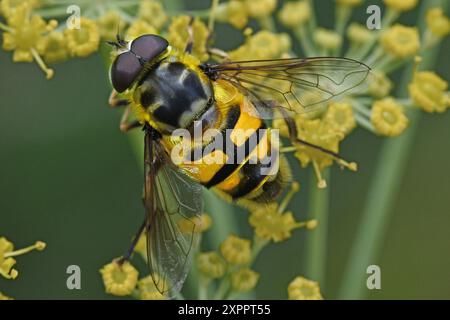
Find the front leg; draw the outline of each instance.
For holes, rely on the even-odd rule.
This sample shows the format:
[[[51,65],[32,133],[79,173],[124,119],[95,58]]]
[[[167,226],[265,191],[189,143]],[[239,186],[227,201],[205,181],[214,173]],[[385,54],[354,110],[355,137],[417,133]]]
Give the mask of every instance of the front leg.
[[[194,17],[191,16],[189,21],[187,29],[188,35],[188,39],[185,50],[184,51],[185,53],[190,54],[192,53],[194,44],[194,38],[193,29]]]
[[[110,95],[109,100],[109,105],[113,108],[126,107],[126,108],[122,115],[120,122],[119,127],[120,130],[125,133],[135,128],[137,128],[141,127],[141,125],[139,121],[135,120],[130,122],[129,117],[130,119],[131,110],[130,101],[127,99],[119,98],[118,95],[117,91],[113,90]]]

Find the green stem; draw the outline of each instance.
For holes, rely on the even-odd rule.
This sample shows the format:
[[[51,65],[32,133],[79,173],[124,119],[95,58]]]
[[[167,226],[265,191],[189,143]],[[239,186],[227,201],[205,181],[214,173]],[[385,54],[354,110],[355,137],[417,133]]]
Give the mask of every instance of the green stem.
[[[339,299],[360,299],[365,298],[368,292],[365,288],[366,280],[366,269],[369,265],[376,264],[379,260],[379,254],[393,210],[392,210],[399,193],[402,180],[416,134],[421,116],[421,112],[416,109],[409,112],[410,126],[402,135],[394,139],[390,139],[385,141],[378,159],[373,181],[367,193],[368,197],[353,244],[338,295]],[[433,67],[438,53],[438,47],[422,52],[423,59],[421,64],[422,68],[428,69]],[[403,74],[397,96],[407,96],[407,88],[414,67],[410,64]],[[424,27],[423,18],[427,8],[440,4],[449,7],[448,1],[442,2],[438,0],[425,0],[422,4],[419,21],[420,28],[423,33]]]
[[[306,273],[307,277],[319,282],[323,289],[325,285],[326,262],[327,250],[328,218],[329,202],[329,187],[320,189],[317,186],[316,178],[312,172],[309,185],[309,198],[308,196],[309,210],[311,215],[310,219],[317,219],[319,224],[315,230],[308,235],[305,262],[306,260]],[[322,174],[324,179],[328,182],[330,181],[330,173],[327,167]]]
[[[316,49],[314,44],[310,37],[309,37],[303,24],[293,31],[297,39],[301,45],[303,50],[303,53],[307,56],[315,56],[316,54]]]

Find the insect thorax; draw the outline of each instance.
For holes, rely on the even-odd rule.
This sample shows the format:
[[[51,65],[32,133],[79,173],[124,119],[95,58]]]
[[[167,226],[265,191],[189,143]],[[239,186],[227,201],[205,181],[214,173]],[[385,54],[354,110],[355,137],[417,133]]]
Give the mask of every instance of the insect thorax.
[[[213,104],[213,90],[210,82],[202,78],[197,71],[179,61],[171,62],[166,60],[150,70],[140,81],[135,91],[135,101],[141,105],[162,130],[167,131],[171,131],[178,128],[187,128]]]

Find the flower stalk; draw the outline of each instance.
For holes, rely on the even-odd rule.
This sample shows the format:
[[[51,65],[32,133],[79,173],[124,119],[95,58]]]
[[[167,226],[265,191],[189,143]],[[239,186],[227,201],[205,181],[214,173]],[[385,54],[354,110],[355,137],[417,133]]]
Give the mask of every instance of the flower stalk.
[[[416,134],[421,115],[420,111],[416,109],[408,111],[408,117],[410,121],[410,126],[403,134],[396,138],[385,141],[378,158],[373,180],[368,191],[368,195],[361,219],[353,244],[338,295],[338,299],[364,299],[368,292],[365,288],[366,269],[369,265],[376,264],[378,257],[393,211],[393,206],[400,190],[403,175],[406,167]],[[422,4],[419,22],[420,30],[424,33],[424,17],[426,10],[436,5],[440,5],[448,9],[449,5],[448,1],[430,0],[425,0]],[[435,65],[439,45],[430,50],[422,51],[421,55],[423,59],[421,63],[421,68],[430,69]],[[408,86],[414,66],[410,65],[403,73],[402,79],[398,91],[398,96],[406,96]]]

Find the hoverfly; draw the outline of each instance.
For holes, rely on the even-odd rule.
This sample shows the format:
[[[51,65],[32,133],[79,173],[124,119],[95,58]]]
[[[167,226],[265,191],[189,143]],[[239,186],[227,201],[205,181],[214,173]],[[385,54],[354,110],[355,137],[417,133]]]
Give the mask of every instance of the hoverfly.
[[[196,123],[201,123],[204,128],[229,129],[271,129],[266,120],[280,117],[286,119],[292,143],[301,143],[325,153],[338,160],[338,154],[298,139],[292,115],[312,110],[334,97],[361,84],[371,69],[362,63],[350,59],[329,57],[297,58],[257,61],[224,61],[220,63],[200,63],[192,54],[192,35],[183,53],[172,48],[167,40],[157,35],[147,34],[128,42],[117,36],[117,42],[112,43],[118,51],[110,69],[110,78],[114,89],[110,98],[110,106],[126,106],[120,126],[124,132],[134,128],[142,128],[144,132],[144,182],[143,201],[145,209],[145,219],[128,252],[123,256],[122,261],[129,258],[140,235],[146,233],[148,265],[156,287],[162,294],[172,295],[180,291],[188,272],[194,244],[196,240],[195,217],[202,212],[202,201],[201,186],[218,190],[236,201],[243,199],[260,202],[273,201],[286,185],[287,167],[281,165],[275,174],[265,176],[258,173],[262,163],[250,163],[247,158],[240,163],[226,164],[212,166],[200,165],[193,170],[174,164],[170,156],[174,143],[170,133],[179,128],[192,130]],[[191,225],[191,232],[181,232],[180,223]],[[136,120],[130,122],[129,117],[133,110]]]

